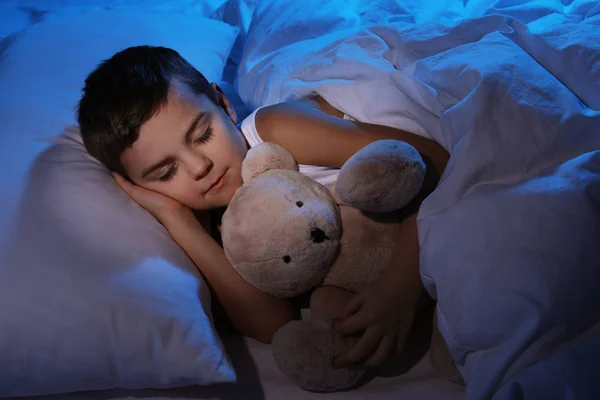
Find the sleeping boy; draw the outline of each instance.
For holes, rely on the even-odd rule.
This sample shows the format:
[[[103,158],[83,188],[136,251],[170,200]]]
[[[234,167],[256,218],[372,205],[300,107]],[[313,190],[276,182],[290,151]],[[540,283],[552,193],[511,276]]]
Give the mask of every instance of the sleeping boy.
[[[242,183],[241,164],[249,148],[263,141],[276,143],[287,149],[299,163],[303,173],[326,185],[335,182],[337,171],[350,156],[371,142],[383,139],[397,139],[409,143],[421,153],[429,168],[424,191],[430,191],[445,168],[449,155],[440,145],[424,137],[394,128],[352,121],[319,96],[285,102],[258,109],[238,126],[236,112],[218,85],[208,82],[205,77],[174,50],[161,47],[139,46],[125,49],[103,62],[87,77],[78,109],[78,121],[87,151],[110,170],[119,186],[135,201],[153,215],[187,254],[208,282],[235,328],[241,333],[263,342],[270,342],[275,332],[294,317],[290,301],[261,292],[242,279],[228,262],[214,232],[196,218],[194,211],[203,211],[205,217],[218,218]],[[339,300],[340,318],[333,327],[342,334],[358,334],[362,337],[350,351],[335,358],[334,364],[340,367],[359,362],[375,367],[403,345],[412,324],[418,302],[425,293],[419,275],[419,248],[415,213],[403,220],[399,244],[406,249],[405,256],[381,278],[355,294],[334,287],[328,288]]]

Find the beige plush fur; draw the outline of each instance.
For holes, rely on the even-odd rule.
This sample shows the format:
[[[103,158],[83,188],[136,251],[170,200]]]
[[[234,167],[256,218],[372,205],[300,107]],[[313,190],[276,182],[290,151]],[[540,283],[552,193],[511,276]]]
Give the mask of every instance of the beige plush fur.
[[[341,305],[356,291],[382,274],[403,252],[397,241],[401,209],[417,195],[425,177],[425,165],[418,152],[406,143],[393,140],[382,140],[371,144],[358,152],[345,163],[340,172],[336,188],[330,190],[298,172],[296,163],[286,150],[274,144],[264,143],[251,149],[242,165],[244,185],[238,190],[223,217],[222,236],[226,256],[241,276],[257,288],[282,298],[294,297],[317,287],[311,298],[312,319],[308,321],[293,321],[279,330],[273,340],[273,355],[280,370],[301,387],[315,391],[333,391],[351,388],[364,376],[365,369],[358,366],[333,370],[331,363],[333,356],[351,347],[357,340],[337,334],[330,326],[331,318],[341,316]]]

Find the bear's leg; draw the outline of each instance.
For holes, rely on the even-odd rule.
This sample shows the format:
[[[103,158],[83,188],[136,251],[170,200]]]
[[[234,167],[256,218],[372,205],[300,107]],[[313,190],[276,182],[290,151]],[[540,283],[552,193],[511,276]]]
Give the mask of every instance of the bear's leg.
[[[337,369],[333,368],[332,361],[335,356],[347,351],[356,344],[357,338],[340,335],[331,328],[330,323],[332,318],[341,317],[343,308],[349,298],[353,296],[352,292],[334,286],[327,286],[316,289],[311,296],[310,302],[312,319],[304,321],[291,321],[279,330],[275,335],[272,343],[274,360],[281,371],[293,381],[306,390],[325,392],[344,390],[354,387],[366,373],[365,368],[359,365]]]

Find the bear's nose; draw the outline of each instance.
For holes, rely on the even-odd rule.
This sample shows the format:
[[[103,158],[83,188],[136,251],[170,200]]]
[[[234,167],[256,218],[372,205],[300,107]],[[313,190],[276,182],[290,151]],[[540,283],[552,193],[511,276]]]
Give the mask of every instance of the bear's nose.
[[[326,240],[329,240],[324,231],[318,228],[313,228],[311,231],[311,238],[314,244],[315,243],[321,243]]]

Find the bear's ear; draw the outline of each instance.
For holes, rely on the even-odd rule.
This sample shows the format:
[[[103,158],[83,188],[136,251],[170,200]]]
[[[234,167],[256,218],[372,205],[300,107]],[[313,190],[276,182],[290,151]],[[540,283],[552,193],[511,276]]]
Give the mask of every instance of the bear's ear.
[[[251,148],[248,152],[242,164],[241,171],[243,182],[247,183],[254,178],[263,173],[269,170],[278,169],[294,170],[299,171],[297,162],[289,152],[283,147],[273,143],[263,142]]]

